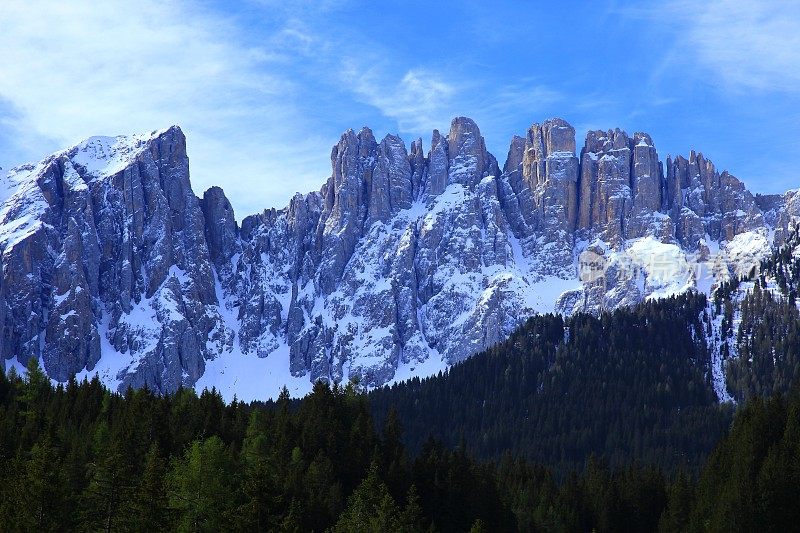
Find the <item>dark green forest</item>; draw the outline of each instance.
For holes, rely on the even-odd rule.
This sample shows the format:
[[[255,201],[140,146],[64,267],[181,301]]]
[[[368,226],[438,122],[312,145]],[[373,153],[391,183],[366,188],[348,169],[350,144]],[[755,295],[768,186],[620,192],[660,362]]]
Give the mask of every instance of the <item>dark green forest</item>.
[[[429,434],[451,448],[462,442],[480,459],[497,459],[506,451],[552,467],[559,476],[583,468],[591,455],[602,457],[613,467],[622,467],[634,461],[659,467],[669,474],[681,469],[694,473],[730,424],[733,407],[719,404],[710,382],[705,331],[708,327],[705,296],[691,293],[596,316],[581,314],[567,319],[552,315],[532,317],[505,342],[450,369],[448,373],[425,379],[415,379],[373,392],[369,397],[375,419],[381,421],[393,407],[407,431],[405,444],[413,451],[418,451]]]
[[[790,236],[788,244],[783,246],[744,279],[734,280],[722,286],[714,295],[714,301],[717,311],[723,314],[723,334],[731,340],[724,347],[727,355],[737,355],[729,360],[726,366],[726,380],[728,389],[738,401],[754,396],[765,396],[787,392],[800,374],[800,314],[797,307],[797,297],[800,286],[800,258],[795,252],[800,244],[800,234],[795,232]],[[738,302],[736,291],[744,283],[752,284],[752,289]],[[734,313],[735,308],[740,311],[738,325]]]
[[[318,383],[309,397],[294,403],[285,393],[274,404],[225,403],[217,393],[185,390],[171,396],[157,396],[146,390],[111,393],[96,380],[53,388],[34,361],[25,376],[0,374],[0,520],[3,531],[499,531],[708,531],[791,530],[800,514],[800,395],[796,391],[769,399],[754,398],[736,413],[731,426],[696,475],[679,465],[672,473],[634,460],[623,467],[611,467],[605,459],[591,455],[583,468],[559,477],[553,469],[507,453],[493,461],[478,461],[464,441],[453,448],[429,437],[413,455],[403,444],[405,431],[396,411],[390,410],[379,432],[370,414],[369,397],[352,386],[341,387]]]
[[[275,402],[224,402],[219,392],[184,390],[163,397],[144,389],[118,394],[108,390],[96,379],[53,386],[33,358],[24,375],[0,373],[0,531],[357,531],[790,531],[800,525],[800,320],[795,301],[800,279],[800,261],[787,246],[744,279],[724,283],[709,305],[704,295],[692,293],[597,315],[533,316],[506,341],[438,375],[364,393],[355,382],[344,387],[318,382],[309,396],[293,401],[285,390]],[[727,360],[724,379],[739,405],[720,404],[712,387],[711,338]]]

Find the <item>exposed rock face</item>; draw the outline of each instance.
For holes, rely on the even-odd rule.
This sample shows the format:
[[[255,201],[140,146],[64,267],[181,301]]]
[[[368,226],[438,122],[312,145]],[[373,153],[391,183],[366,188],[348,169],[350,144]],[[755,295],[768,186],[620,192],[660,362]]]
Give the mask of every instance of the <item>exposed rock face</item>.
[[[205,192],[200,203],[204,218],[204,233],[211,260],[218,273],[223,272],[223,276],[230,275],[231,260],[235,253],[241,253],[241,246],[238,237],[238,228],[232,206],[220,187],[212,187]]]
[[[438,130],[433,130],[432,137],[431,148],[428,158],[429,162],[427,172],[424,174],[426,179],[423,188],[427,199],[433,198],[444,192],[448,182],[448,145],[441,136]]]
[[[625,224],[625,234],[627,238],[644,237],[650,235],[663,241],[668,242],[674,231],[671,219],[660,215],[663,199],[662,195],[664,178],[661,164],[653,142],[649,135],[645,133],[637,132],[632,139],[631,186],[633,193],[631,212],[631,217]]]
[[[103,347],[130,356],[131,364],[115,377],[120,387],[149,385],[159,390],[174,390],[180,385],[191,385],[202,375],[205,362],[232,340],[232,332],[223,331],[221,322],[209,307],[215,305],[214,272],[203,230],[205,225],[200,205],[190,188],[185,138],[175,126],[158,134],[128,138],[93,138],[72,149],[54,155],[35,166],[15,170],[6,178],[12,195],[4,202],[0,218],[3,228],[2,255],[3,273],[1,302],[3,326],[2,356],[25,361],[32,356],[41,357],[48,375],[63,382],[82,369],[92,370],[102,355]]]
[[[473,187],[486,175],[484,171],[491,167],[493,162],[485,147],[485,143],[475,122],[465,117],[457,117],[452,122],[450,132],[447,138],[449,159],[448,164],[448,184],[459,183],[468,187]]]
[[[514,136],[504,168],[503,178],[499,184],[499,199],[515,234],[521,239],[529,256],[536,248],[547,247],[549,259],[539,265],[540,273],[566,276],[573,264],[573,234],[577,220],[577,191],[579,166],[575,153],[575,131],[569,124],[560,119],[552,119],[540,124],[532,125],[525,138]]]
[[[399,376],[435,372],[505,338],[527,316],[535,312],[607,309],[696,287],[706,291],[716,279],[735,273],[746,255],[765,253],[770,228],[780,241],[792,217],[800,215],[798,194],[754,198],[741,182],[695,153],[661,163],[650,135],[616,130],[589,132],[578,157],[574,129],[562,119],[550,119],[513,138],[502,173],[473,120],[455,118],[446,137],[434,131],[427,155],[418,139],[408,148],[398,136],[388,135],[378,143],[370,129],[345,132],[331,152],[332,174],[319,191],[295,196],[284,210],[269,209],[238,222],[222,189],[214,186],[197,199],[190,186],[185,138],[177,127],[142,136],[91,139],[34,165],[15,168],[6,177],[0,203],[0,357],[23,364],[31,356],[41,357],[48,375],[61,382],[80,372],[98,373],[112,387],[147,386],[163,392],[195,384],[200,377],[213,384],[206,368],[218,358],[279,361],[288,376],[339,381],[354,377],[373,387]],[[692,264],[693,259],[715,264],[715,279],[703,279]]]
[[[738,179],[726,172],[718,173],[712,163],[699,154],[692,151],[688,160],[680,156],[673,160],[667,159],[667,176],[665,188],[667,194],[665,206],[676,220],[678,240],[691,250],[697,249],[707,234],[712,240],[730,240],[737,234],[764,227],[765,223],[762,212],[758,207],[753,196]]]

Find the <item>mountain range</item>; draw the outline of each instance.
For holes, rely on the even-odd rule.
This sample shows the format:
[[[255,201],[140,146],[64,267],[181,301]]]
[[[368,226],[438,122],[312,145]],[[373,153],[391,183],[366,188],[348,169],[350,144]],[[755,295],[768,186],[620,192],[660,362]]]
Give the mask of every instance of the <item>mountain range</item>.
[[[588,132],[578,152],[574,128],[562,119],[550,119],[513,138],[502,170],[472,119],[457,117],[446,136],[435,130],[426,155],[420,139],[408,146],[395,134],[378,141],[368,128],[346,131],[331,151],[331,175],[318,191],[293,196],[288,206],[237,219],[222,189],[214,186],[198,198],[190,184],[186,138],[178,126],[141,135],[92,138],[40,161],[11,169],[0,183],[0,358],[20,370],[30,357],[38,357],[49,378],[59,382],[96,374],[112,389],[146,386],[160,392],[215,386],[227,396],[248,399],[273,397],[284,384],[297,396],[309,391],[315,380],[341,382],[355,378],[368,388],[439,372],[505,339],[532,314],[600,312],[693,290],[709,293],[722,283],[746,275],[786,239],[800,208],[798,191],[764,196],[751,194],[741,181],[695,152],[661,161],[650,135],[613,130]],[[726,354],[717,350],[714,363],[718,377]],[[720,399],[727,399],[725,388],[714,386]]]

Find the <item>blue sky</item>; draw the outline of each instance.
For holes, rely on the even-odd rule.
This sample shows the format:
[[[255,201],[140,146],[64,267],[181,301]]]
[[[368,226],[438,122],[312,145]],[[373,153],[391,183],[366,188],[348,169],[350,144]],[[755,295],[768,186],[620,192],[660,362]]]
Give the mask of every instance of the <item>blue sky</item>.
[[[777,192],[800,186],[796,152],[800,147],[800,5],[795,1],[629,2],[319,2],[143,0],[137,2],[43,1],[4,0],[0,12],[0,166],[5,168],[42,157],[91,135],[133,134],[179,123],[186,132],[195,193],[215,184],[226,189],[239,218],[267,207],[283,207],[294,192],[318,189],[330,172],[329,151],[343,130],[369,125],[378,137],[397,132],[408,142],[420,136],[428,143],[432,128],[447,131],[451,117],[464,114],[477,120],[489,148],[503,165],[511,137],[551,116],[562,116],[576,127],[579,148],[586,130],[615,128],[651,133],[661,157],[697,149],[758,192]]]

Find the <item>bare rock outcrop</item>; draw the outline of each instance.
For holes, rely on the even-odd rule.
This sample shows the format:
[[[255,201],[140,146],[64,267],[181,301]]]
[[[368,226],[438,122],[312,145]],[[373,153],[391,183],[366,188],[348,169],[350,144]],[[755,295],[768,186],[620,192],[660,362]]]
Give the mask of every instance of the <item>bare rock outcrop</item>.
[[[445,136],[434,130],[427,155],[419,139],[407,146],[398,135],[386,135],[379,143],[368,128],[346,131],[331,151],[331,174],[319,191],[294,195],[288,206],[237,219],[223,190],[214,186],[198,198],[190,186],[186,140],[178,127],[131,137],[95,137],[33,165],[16,167],[3,178],[0,204],[0,358],[24,364],[30,356],[41,358],[49,376],[63,382],[78,373],[99,373],[106,383],[118,388],[147,386],[164,393],[195,384],[215,357],[255,357],[272,361],[281,356],[293,376],[334,381],[356,378],[373,387],[403,375],[445,368],[506,338],[526,317],[536,312],[601,311],[693,288],[707,291],[714,281],[701,281],[689,263],[715,254],[760,253],[772,229],[778,243],[800,213],[797,191],[771,197],[754,197],[737,178],[718,169],[697,152],[660,161],[653,139],[645,133],[629,135],[619,129],[589,132],[578,155],[574,128],[561,118],[548,119],[512,139],[502,172],[474,120],[458,116]]]

